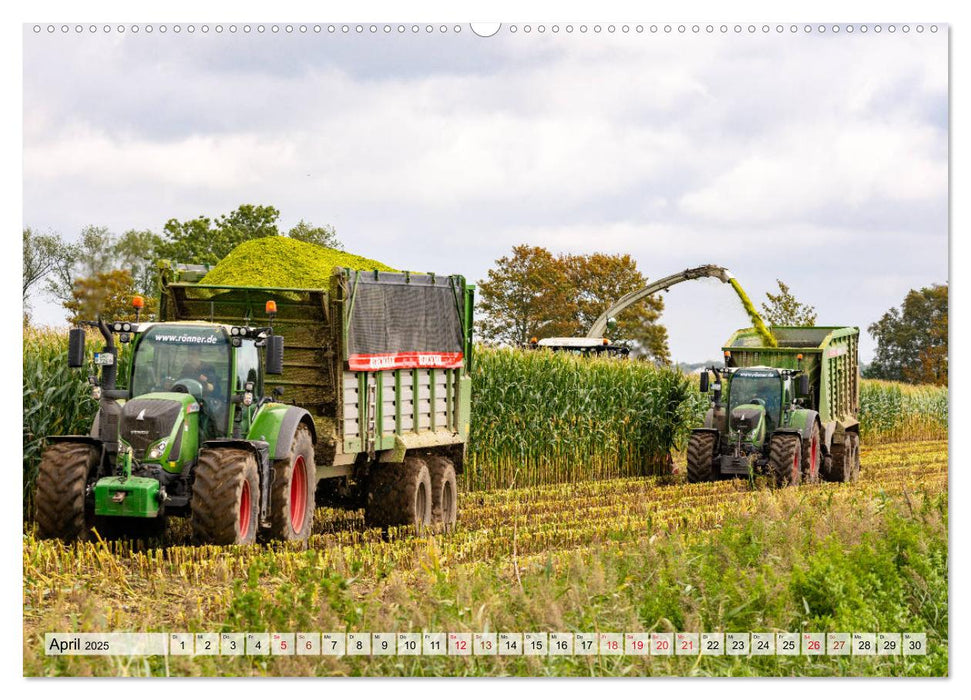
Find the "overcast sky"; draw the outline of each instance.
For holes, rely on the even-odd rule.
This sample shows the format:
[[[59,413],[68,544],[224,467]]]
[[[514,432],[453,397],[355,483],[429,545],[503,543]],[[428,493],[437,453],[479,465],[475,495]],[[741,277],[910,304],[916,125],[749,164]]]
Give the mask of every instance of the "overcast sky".
[[[207,33],[39,33],[24,28],[24,225],[73,237],[87,224],[160,231],[166,219],[225,214],[242,203],[272,204],[280,210],[283,230],[302,219],[334,225],[348,249],[399,268],[464,274],[474,282],[516,243],[543,245],[556,252],[630,252],[649,279],[708,262],[729,267],[758,302],[780,277],[819,311],[819,324],[868,326],[912,289],[948,280],[948,50],[945,32],[762,34],[622,33],[508,32],[484,39],[469,32],[378,33]],[[717,357],[723,340],[748,322],[730,288],[714,280],[676,286],[665,297],[664,320],[675,360],[698,361]],[[63,322],[60,308],[38,296],[31,301],[38,322]],[[863,359],[871,358],[874,340],[863,333]]]

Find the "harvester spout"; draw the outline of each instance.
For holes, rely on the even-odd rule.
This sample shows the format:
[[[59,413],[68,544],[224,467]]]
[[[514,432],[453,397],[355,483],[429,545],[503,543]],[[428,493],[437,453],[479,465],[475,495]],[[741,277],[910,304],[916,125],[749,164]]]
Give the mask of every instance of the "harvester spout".
[[[727,269],[716,265],[704,265],[699,267],[687,269],[683,271],[658,280],[642,288],[629,293],[611,305],[593,324],[586,337],[591,338],[601,337],[607,329],[608,319],[614,317],[628,307],[644,298],[660,291],[665,291],[671,286],[689,280],[708,277],[716,278],[725,283],[729,283],[733,276]]]

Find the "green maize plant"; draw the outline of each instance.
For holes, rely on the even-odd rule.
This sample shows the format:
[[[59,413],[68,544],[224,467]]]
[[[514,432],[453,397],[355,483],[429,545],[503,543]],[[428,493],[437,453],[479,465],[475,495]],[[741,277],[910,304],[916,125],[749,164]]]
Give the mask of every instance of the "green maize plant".
[[[562,353],[481,348],[477,352],[473,372],[473,403],[469,461],[463,481],[468,489],[485,489],[641,475],[657,473],[666,462],[670,450],[682,446],[692,426],[699,424],[705,407],[687,377],[679,371],[646,363],[612,358],[584,358]]]
[[[41,455],[46,446],[46,437],[52,435],[88,434],[98,408],[97,401],[93,399],[88,376],[94,373],[93,355],[103,344],[101,338],[89,334],[86,352],[90,370],[86,371],[69,368],[67,362],[68,340],[67,330],[43,328],[24,328],[23,345],[23,515],[26,520],[31,514],[33,488]],[[121,345],[119,363],[126,362],[127,346]]]
[[[87,434],[97,409],[97,403],[91,396],[91,389],[85,373],[70,369],[67,362],[67,332],[47,329],[24,328],[23,345],[23,506],[25,519],[30,515],[32,501],[31,496],[41,454],[46,446],[44,438],[49,435]],[[89,342],[88,351],[89,355],[95,351],[95,344]]]
[[[876,380],[863,380],[860,389],[860,426],[861,441],[871,443],[946,439],[948,434],[948,388],[929,385],[914,385]]]

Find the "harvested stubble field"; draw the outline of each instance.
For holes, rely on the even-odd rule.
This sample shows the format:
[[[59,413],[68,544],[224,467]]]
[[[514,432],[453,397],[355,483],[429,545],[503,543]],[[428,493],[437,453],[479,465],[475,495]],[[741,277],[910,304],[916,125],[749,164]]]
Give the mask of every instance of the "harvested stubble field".
[[[947,444],[939,440],[864,447],[861,480],[854,485],[822,484],[778,491],[740,480],[690,486],[670,477],[645,477],[465,493],[456,533],[418,538],[364,529],[362,513],[318,509],[310,545],[305,551],[281,544],[243,548],[189,547],[186,522],[171,523],[166,549],[122,542],[69,545],[35,541],[28,525],[24,539],[24,673],[32,675],[942,675],[948,670]],[[136,659],[44,656],[42,643],[44,631],[122,631],[790,631],[926,631],[930,653],[924,657],[191,657]]]

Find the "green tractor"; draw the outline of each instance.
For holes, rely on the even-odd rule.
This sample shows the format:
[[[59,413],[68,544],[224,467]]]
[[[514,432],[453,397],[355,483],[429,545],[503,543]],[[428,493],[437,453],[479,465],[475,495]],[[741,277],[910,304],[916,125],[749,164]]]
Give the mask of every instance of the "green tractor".
[[[753,328],[736,332],[724,347],[725,366],[708,368],[700,376],[700,391],[711,396],[711,405],[703,426],[692,431],[687,452],[687,478],[692,483],[767,474],[780,486],[829,481],[854,481],[859,473],[858,372],[858,328],[825,327],[771,327],[779,346],[766,347]]]
[[[102,537],[118,534],[144,536],[161,535],[168,515],[190,517],[195,542],[223,545],[253,543],[258,533],[280,540],[305,540],[310,534],[314,509],[314,424],[305,408],[279,403],[264,394],[264,376],[282,373],[284,336],[272,333],[276,302],[267,301],[267,326],[221,324],[197,321],[138,323],[139,298],[135,298],[136,322],[84,322],[70,331],[68,364],[76,369],[85,366],[85,326],[99,329],[105,345],[93,358],[101,374],[89,377],[99,408],[89,435],[52,436],[39,466],[35,499],[38,536],[69,541],[88,538],[93,527]],[[130,345],[127,362],[119,363],[118,343]],[[126,389],[117,388],[120,363]]]

